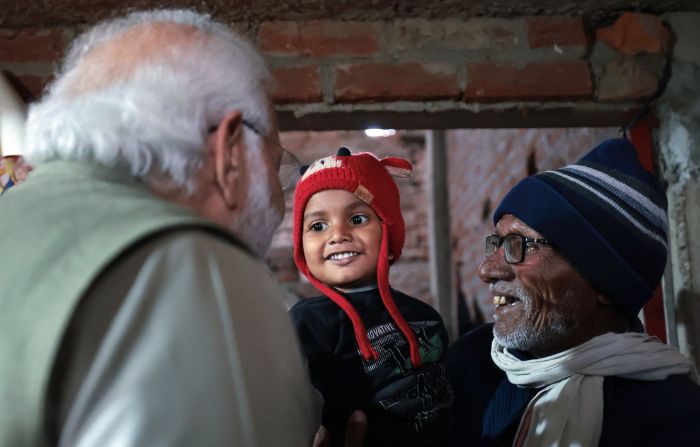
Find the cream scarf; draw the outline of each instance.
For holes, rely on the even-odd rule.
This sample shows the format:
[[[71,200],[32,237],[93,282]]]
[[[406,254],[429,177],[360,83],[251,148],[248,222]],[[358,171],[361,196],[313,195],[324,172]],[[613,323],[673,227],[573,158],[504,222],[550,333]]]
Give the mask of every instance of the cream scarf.
[[[624,334],[609,333],[599,336],[571,349],[547,357],[522,361],[494,340],[492,344],[491,355],[495,364],[506,373],[510,382],[521,387],[532,388],[542,388],[529,403],[520,423],[514,445],[529,447],[597,447],[602,428],[603,408],[603,381],[605,376],[614,376],[631,379],[649,381],[661,380],[675,374],[690,374],[692,379],[696,381],[694,368],[688,359],[673,348],[646,334],[629,332]]]

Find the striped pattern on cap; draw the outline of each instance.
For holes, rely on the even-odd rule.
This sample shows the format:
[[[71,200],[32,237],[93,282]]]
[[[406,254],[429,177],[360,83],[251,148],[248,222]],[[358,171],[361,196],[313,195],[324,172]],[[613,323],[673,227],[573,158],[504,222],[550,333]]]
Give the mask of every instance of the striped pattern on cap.
[[[603,142],[574,164],[555,170],[547,171],[524,179],[509,192],[494,213],[494,224],[505,214],[512,214],[553,242],[556,248],[595,288],[603,293],[633,318],[652,295],[662,276],[666,261],[668,226],[665,195],[654,177],[640,165],[635,149],[628,140],[616,139]]]

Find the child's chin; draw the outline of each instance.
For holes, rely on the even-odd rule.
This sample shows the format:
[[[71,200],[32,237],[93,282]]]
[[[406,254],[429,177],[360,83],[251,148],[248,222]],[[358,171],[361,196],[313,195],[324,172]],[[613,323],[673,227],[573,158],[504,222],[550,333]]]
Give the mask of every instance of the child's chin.
[[[370,281],[358,280],[360,279],[356,280],[338,281],[332,286],[339,289],[355,289],[365,287],[374,283]]]

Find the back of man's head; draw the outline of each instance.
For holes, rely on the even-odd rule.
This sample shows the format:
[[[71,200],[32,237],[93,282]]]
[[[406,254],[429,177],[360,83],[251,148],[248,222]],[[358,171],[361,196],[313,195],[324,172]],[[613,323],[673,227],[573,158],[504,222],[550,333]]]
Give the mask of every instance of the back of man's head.
[[[207,16],[185,10],[162,10],[134,13],[125,17],[101,23],[76,39],[70,47],[64,62],[46,96],[28,110],[26,156],[34,164],[57,158],[90,161],[104,166],[126,168],[135,176],[148,180],[161,179],[189,191],[194,188],[193,175],[202,163],[206,137],[229,110],[237,110],[264,133],[271,129],[272,118],[266,92],[269,76],[262,58],[246,40]]]

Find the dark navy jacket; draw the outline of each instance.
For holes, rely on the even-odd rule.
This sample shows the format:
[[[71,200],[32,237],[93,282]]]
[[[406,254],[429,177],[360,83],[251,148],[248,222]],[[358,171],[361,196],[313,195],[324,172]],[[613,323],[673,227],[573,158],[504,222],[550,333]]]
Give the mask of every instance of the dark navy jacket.
[[[398,309],[415,334],[420,345],[423,368],[412,369],[408,345],[384,306],[377,288],[363,292],[345,293],[345,297],[355,308],[365,324],[370,341],[379,354],[379,360],[367,362],[361,358],[351,321],[341,308],[325,296],[301,300],[291,309],[290,313],[308,363],[312,383],[324,396],[323,424],[331,432],[331,446],[341,445],[347,419],[353,410],[362,409],[367,413],[369,422],[367,445],[387,447],[398,446],[444,446],[449,430],[451,394],[444,363],[448,342],[447,335],[440,314],[428,304],[394,290],[392,295]]]
[[[488,324],[480,327],[464,335],[449,348],[447,361],[448,371],[455,392],[454,421],[450,445],[463,447],[490,446],[511,446],[521,417],[527,404],[536,391],[516,387],[508,382],[504,372],[495,366],[491,359],[492,325]],[[700,386],[695,384],[686,376],[676,375],[661,381],[649,382],[611,377],[604,379],[604,401],[603,424],[599,447],[613,447],[641,446],[646,447],[687,446],[700,446]]]

